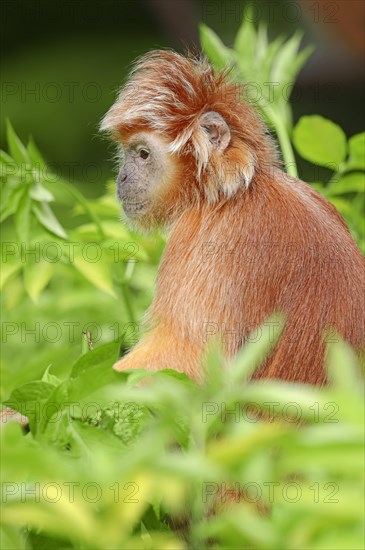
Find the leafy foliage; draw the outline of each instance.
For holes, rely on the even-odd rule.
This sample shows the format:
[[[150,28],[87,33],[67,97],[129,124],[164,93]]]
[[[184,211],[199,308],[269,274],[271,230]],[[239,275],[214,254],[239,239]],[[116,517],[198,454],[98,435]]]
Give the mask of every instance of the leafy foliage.
[[[253,373],[279,337],[283,322],[279,316],[266,320],[255,341],[246,345],[229,369],[223,370],[219,347],[212,341],[207,360],[207,382],[201,388],[176,371],[117,373],[110,368],[119,355],[139,338],[139,321],[152,296],[155,271],[165,241],[161,235],[137,236],[118,221],[119,210],[109,184],[106,193],[97,200],[86,199],[76,188],[57,176],[43,159],[31,138],[25,147],[8,122],[8,153],[1,152],[3,266],[1,282],[7,319],[3,324],[2,387],[3,404],[29,417],[29,433],[12,421],[2,427],[2,477],[1,547],[5,549],[209,548],[330,549],[363,549],[362,521],[364,408],[361,376],[355,356],[345,343],[334,341],[327,346],[329,387],[318,388],[275,381],[249,381]],[[340,127],[318,115],[301,118],[293,129],[289,97],[296,76],[311,51],[309,47],[298,53],[301,37],[299,33],[286,41],[282,36],[269,44],[265,27],[255,28],[246,18],[231,49],[225,46],[209,27],[201,26],[202,45],[217,69],[230,64],[237,83],[257,83],[260,96],[246,95],[256,104],[279,139],[285,161],[294,175],[296,171],[292,142],[302,158],[332,171],[328,183],[312,183],[343,212],[357,241],[364,246],[364,133],[347,139]]]
[[[314,49],[310,46],[298,53],[302,35],[299,31],[286,41],[281,35],[274,42],[268,43],[267,27],[262,23],[256,31],[249,12],[238,31],[233,50],[225,47],[215,33],[204,24],[200,24],[200,33],[203,49],[213,65],[217,70],[221,70],[224,66],[231,66],[236,82],[244,84],[242,91],[245,99],[251,101],[261,112],[270,128],[276,132],[281,146],[288,173],[297,177],[297,171],[293,152],[290,140],[290,134],[292,123],[292,115],[289,100],[296,76]]]
[[[66,380],[38,380],[17,388],[5,403],[30,417],[30,432],[25,438],[18,425],[8,424],[3,429],[3,508],[2,512],[4,548],[49,547],[57,541],[61,548],[205,548],[210,540],[213,547],[266,548],[348,548],[361,548],[362,451],[364,431],[363,396],[358,370],[350,350],[343,344],[331,344],[329,370],[332,386],[322,389],[273,381],[246,382],[250,374],[274,343],[268,326],[279,321],[272,319],[263,327],[260,341],[243,350],[230,370],[223,373],[218,352],[211,349],[207,384],[200,388],[180,374],[170,371],[155,373],[115,373],[109,365],[118,355],[118,343],[104,345],[79,357]],[[183,534],[170,526],[184,519]],[[136,388],[136,381],[146,377],[149,383]],[[299,430],[297,421],[306,423]]]
[[[242,87],[239,94],[260,110],[268,125],[277,135],[287,172],[294,176],[298,175],[292,142],[301,157],[316,165],[326,167],[332,173],[328,182],[312,182],[330,200],[343,215],[360,247],[365,252],[365,226],[363,213],[365,209],[365,178],[364,174],[365,154],[365,132],[351,137],[348,141],[342,129],[333,122],[318,115],[306,116],[301,117],[293,129],[291,105],[289,101],[296,77],[313,50],[310,45],[299,52],[302,35],[299,31],[287,40],[281,35],[269,44],[266,24],[260,24],[256,30],[252,18],[248,13],[238,32],[233,49],[225,46],[216,34],[204,24],[200,24],[200,34],[203,50],[217,71],[227,66],[231,67],[232,77]]]
[[[333,122],[318,115],[301,117],[293,131],[293,139],[296,149],[302,157],[317,165],[327,167],[331,172],[331,177],[327,183],[314,182],[318,190],[322,192],[337,208],[344,216],[355,238],[364,252],[365,249],[365,230],[364,217],[365,199],[364,195],[365,189],[365,174],[364,170],[365,154],[365,132],[352,136],[348,141],[342,129]]]

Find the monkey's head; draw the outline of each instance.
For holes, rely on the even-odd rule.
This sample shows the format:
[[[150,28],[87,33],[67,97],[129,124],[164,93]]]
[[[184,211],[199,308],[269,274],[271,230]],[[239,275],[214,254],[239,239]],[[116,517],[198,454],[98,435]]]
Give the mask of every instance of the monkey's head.
[[[248,188],[256,172],[276,163],[276,151],[259,116],[254,109],[240,98],[240,87],[228,81],[226,70],[216,75],[206,59],[187,58],[171,51],[153,51],[142,57],[135,66],[126,84],[122,89],[116,102],[105,116],[101,124],[101,130],[108,130],[121,147],[122,164],[117,180],[117,195],[123,202],[125,212],[136,227],[147,228],[172,222],[183,210],[193,204],[212,203],[222,200],[228,200]]]

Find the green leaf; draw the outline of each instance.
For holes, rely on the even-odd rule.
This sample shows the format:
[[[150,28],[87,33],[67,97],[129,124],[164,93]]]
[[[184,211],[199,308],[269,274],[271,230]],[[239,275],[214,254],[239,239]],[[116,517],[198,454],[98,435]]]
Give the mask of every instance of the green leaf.
[[[72,369],[68,390],[68,398],[79,402],[86,397],[100,390],[105,386],[111,384],[114,386],[129,376],[125,373],[119,373],[113,370],[112,366],[118,358],[120,345],[120,342],[112,342],[103,345],[83,355],[77,360]]]
[[[347,343],[343,341],[327,344],[327,351],[326,362],[328,374],[331,383],[342,391],[344,390],[356,394],[363,395],[363,383],[357,370],[357,361],[355,353]]]
[[[35,303],[37,303],[39,296],[42,291],[47,285],[51,278],[54,272],[54,264],[47,261],[41,258],[38,262],[33,263],[27,262],[24,267],[24,278],[25,288],[28,294]]]
[[[83,425],[80,421],[74,419],[69,426],[69,432],[73,441],[72,446],[82,454],[88,456],[92,459],[93,453],[98,451],[101,447],[108,448],[109,452],[120,454],[123,450],[124,446],[119,438],[107,431],[102,430],[94,426]]]
[[[286,76],[277,90],[277,98],[278,102],[283,103],[287,103],[293,89],[297,75],[307,60],[313,52],[315,48],[312,46],[308,46],[297,55],[293,61],[288,63],[285,67],[285,72]]]
[[[11,261],[7,260],[9,261],[2,263],[0,271],[0,290],[2,290],[5,285],[11,278],[13,276],[21,270],[23,266],[20,262]]]
[[[120,341],[116,341],[114,342],[110,342],[100,346],[86,354],[80,356],[74,364],[71,373],[70,378],[76,378],[84,375],[92,369],[95,368],[111,368],[119,357]]]
[[[9,120],[6,121],[7,131],[7,137],[9,149],[11,156],[17,163],[22,164],[29,163],[30,161],[28,153],[26,149],[15,132]]]
[[[290,95],[296,79],[297,75],[306,61],[313,51],[315,47],[308,46],[299,53],[298,51],[303,34],[300,32],[296,32],[278,51],[276,57],[272,60],[271,75],[272,82],[280,85],[274,89],[274,95],[275,93],[277,103],[286,103]]]
[[[265,56],[262,60],[261,70],[262,80],[259,84],[264,84],[264,82],[268,82],[272,80],[271,72],[274,60],[277,54],[285,39],[285,36],[279,35],[276,39],[269,44]],[[267,87],[265,85],[264,90],[267,90]]]
[[[28,545],[27,545],[24,537],[24,533],[21,532],[18,527],[10,525],[2,525],[0,528],[0,542],[2,550],[28,550]]]
[[[65,239],[68,237],[64,229],[58,221],[48,204],[42,201],[42,202],[35,204],[33,202],[32,209],[40,224],[48,230],[55,235]]]
[[[10,155],[8,155],[5,151],[1,150],[0,151],[0,164],[11,165],[9,166],[14,166],[15,162],[14,159],[12,159]]]
[[[110,264],[105,261],[102,256],[96,262],[88,261],[83,255],[79,254],[75,256],[73,263],[74,267],[88,280],[97,288],[105,292],[114,297],[116,297],[115,290],[114,292]]]
[[[295,59],[293,64],[293,68],[291,70],[289,69],[291,77],[293,81],[295,80],[297,75],[307,60],[311,55],[314,52],[315,48],[313,45],[308,45],[308,46],[304,48],[301,52],[298,53]]]
[[[271,76],[274,83],[282,84],[283,83],[289,82],[293,79],[294,62],[297,56],[297,52],[303,35],[301,32],[296,32],[279,50],[273,62]]]
[[[65,537],[65,528],[70,537],[81,537],[88,542],[89,547],[92,546],[92,540],[95,539],[95,532],[93,533],[95,519],[85,501],[80,500],[75,506],[74,501],[68,499],[62,494],[60,500],[53,501],[55,505],[52,510],[49,501],[45,503],[41,501],[39,506],[35,505],[34,499],[13,500],[8,502],[2,511],[2,517],[5,523],[12,525],[34,527],[36,531],[47,528],[47,532],[51,532],[53,536],[60,537]],[[60,550],[68,547],[58,545]]]
[[[267,24],[265,23],[261,23],[263,24],[260,24],[257,31],[256,48],[256,53],[257,61],[261,64],[267,53],[268,47]]]
[[[23,187],[14,188],[16,189],[12,189],[6,188],[2,194],[2,201],[0,209],[1,213],[0,218],[0,222],[4,221],[10,216],[14,214],[17,210],[24,191]]]
[[[358,169],[365,170],[365,132],[352,136],[349,140],[349,157],[346,168],[349,170]]]
[[[237,61],[243,75],[251,73],[252,69],[255,64],[256,52],[256,32],[253,24],[249,16],[243,19],[243,22],[240,27],[235,40],[234,47],[237,53]]]
[[[40,403],[45,402],[54,390],[54,386],[42,381],[34,381],[25,384],[19,387],[12,392],[8,400],[5,401],[5,405],[17,411],[27,417],[28,417],[32,431],[35,430],[37,424],[40,420]]]
[[[74,547],[71,542],[52,536],[46,536],[34,531],[30,531],[28,534],[27,541],[31,544],[27,546],[27,550],[30,548],[38,550],[72,550]]]
[[[365,172],[352,172],[354,173],[346,174],[339,179],[339,180],[332,183],[325,189],[326,196],[342,195],[342,194],[358,192],[363,194],[365,191]]]
[[[334,170],[338,170],[340,164],[344,161],[346,153],[346,137],[342,129],[337,125],[331,121],[319,115],[314,115],[301,117],[293,131],[293,138],[294,144],[299,154],[304,158],[315,164],[323,166],[329,166]]]
[[[232,64],[234,57],[233,51],[226,47],[213,30],[203,23],[200,23],[199,28],[201,45],[205,53],[217,71],[221,70]]]
[[[339,198],[332,195],[328,197],[330,201],[336,208],[338,210],[345,216],[351,216],[352,209],[350,204],[349,201],[344,198]]]
[[[17,405],[24,403],[28,403],[48,398],[48,397],[53,390],[53,386],[45,382],[41,381],[34,381],[25,384],[15,389],[11,394],[9,398],[5,403],[9,407],[17,409]]]
[[[30,216],[31,212],[31,201],[26,188],[23,191],[23,195],[19,201],[18,208],[15,215],[15,222],[18,239],[21,243],[27,244],[29,241],[30,221],[31,222]]]
[[[51,437],[55,438],[55,434],[63,420],[67,420],[67,416],[63,416],[62,412],[70,405],[69,394],[69,389],[70,381],[66,380],[55,385],[53,380],[48,383],[52,388],[52,390],[47,397],[47,399],[42,400],[39,409],[40,410],[39,417],[33,431],[43,435],[50,425],[50,429],[48,433]]]
[[[49,372],[51,367],[51,365],[49,365],[44,373],[42,377],[42,381],[47,382],[45,383],[51,384],[56,387],[61,383],[61,379],[54,375]]]
[[[208,394],[215,394],[224,386],[225,380],[225,372],[223,366],[223,352],[221,343],[218,338],[209,339],[205,351],[206,359],[205,363],[206,365],[206,387]]]
[[[34,165],[40,170],[45,166],[45,162],[32,137],[30,137],[29,140],[27,147],[28,154],[32,163],[32,165]]]
[[[36,201],[41,202],[52,202],[54,199],[54,195],[49,191],[41,184],[37,181],[31,188],[29,193],[31,198]]]

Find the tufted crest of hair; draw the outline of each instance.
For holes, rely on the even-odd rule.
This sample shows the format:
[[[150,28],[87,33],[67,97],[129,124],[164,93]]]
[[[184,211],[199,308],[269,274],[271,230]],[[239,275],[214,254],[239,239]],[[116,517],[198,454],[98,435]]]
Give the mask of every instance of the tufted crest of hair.
[[[258,114],[252,106],[241,100],[242,86],[229,81],[229,70],[216,73],[205,58],[186,57],[174,52],[157,50],[147,53],[135,65],[126,84],[122,89],[116,102],[105,116],[101,124],[101,130],[108,130],[116,139],[125,140],[136,132],[148,130],[162,134],[168,141],[168,151],[173,153],[192,156],[195,166],[195,180],[210,202],[214,202],[222,195],[229,198],[235,194],[238,189],[249,185],[255,173],[270,168],[278,162],[275,146]],[[201,116],[209,112],[214,112],[221,116],[229,127],[230,135],[228,146],[224,150],[212,146],[209,135],[199,121]]]

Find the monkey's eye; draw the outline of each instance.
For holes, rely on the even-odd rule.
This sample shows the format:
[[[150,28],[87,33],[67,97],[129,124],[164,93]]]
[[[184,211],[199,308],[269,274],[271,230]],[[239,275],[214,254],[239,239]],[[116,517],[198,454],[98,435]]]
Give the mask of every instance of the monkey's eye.
[[[144,159],[145,160],[149,157],[149,153],[146,149],[142,148],[141,150],[140,148],[139,154],[140,158]]]

